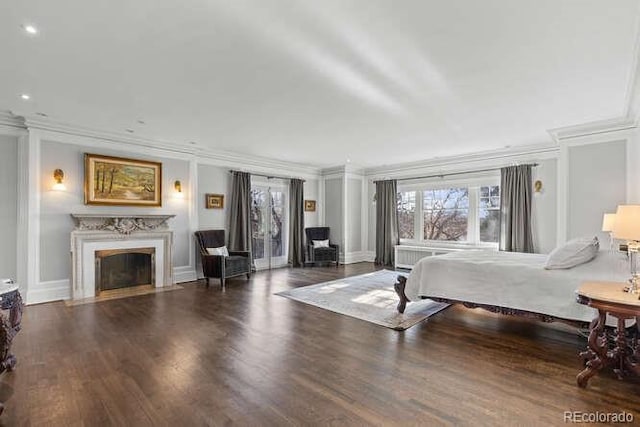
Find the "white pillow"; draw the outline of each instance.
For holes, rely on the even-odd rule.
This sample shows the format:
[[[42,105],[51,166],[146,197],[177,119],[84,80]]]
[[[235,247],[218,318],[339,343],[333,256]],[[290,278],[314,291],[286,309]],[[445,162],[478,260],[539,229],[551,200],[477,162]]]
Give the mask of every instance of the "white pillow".
[[[206,248],[207,252],[211,255],[216,255],[229,256],[229,253],[226,246],[221,246],[223,247],[211,248]]]
[[[544,268],[549,270],[552,269],[568,269],[590,261],[596,256],[599,250],[599,242],[597,238],[584,237],[571,240],[563,245],[556,248],[550,253],[546,261]]]
[[[312,240],[313,247],[316,248],[328,248],[329,246],[329,241],[328,239],[326,240]]]

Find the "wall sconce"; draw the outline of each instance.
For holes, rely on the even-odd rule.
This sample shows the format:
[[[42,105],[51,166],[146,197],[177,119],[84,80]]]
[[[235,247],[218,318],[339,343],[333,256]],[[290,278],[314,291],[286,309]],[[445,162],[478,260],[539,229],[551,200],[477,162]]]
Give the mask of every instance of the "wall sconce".
[[[173,197],[177,199],[181,199],[184,198],[184,194],[182,191],[182,185],[180,180],[175,180],[174,183],[174,190]]]
[[[64,183],[63,182],[64,178],[64,174],[63,170],[59,169],[55,169],[54,174],[53,172],[53,177],[56,183],[53,185],[52,190],[57,191],[66,191],[66,187]]]
[[[536,180],[534,183],[534,196],[540,196],[543,192],[543,184],[541,180]]]

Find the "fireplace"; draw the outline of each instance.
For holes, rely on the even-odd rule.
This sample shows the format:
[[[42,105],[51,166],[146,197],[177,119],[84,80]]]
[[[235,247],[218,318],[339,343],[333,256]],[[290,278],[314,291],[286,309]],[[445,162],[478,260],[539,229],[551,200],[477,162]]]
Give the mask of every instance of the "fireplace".
[[[155,248],[151,247],[149,248],[141,248],[102,250],[95,251],[96,267],[96,277],[95,281],[96,287],[96,295],[103,291],[118,289],[137,286],[153,286],[155,283]]]
[[[138,215],[134,216],[91,214],[71,214],[77,226],[71,233],[72,277],[71,297],[75,300],[94,297],[108,289],[119,289],[125,286],[150,285],[156,288],[174,285],[172,259],[173,233],[166,222],[174,215]],[[105,274],[105,268],[112,271]],[[106,275],[106,280],[101,279]]]

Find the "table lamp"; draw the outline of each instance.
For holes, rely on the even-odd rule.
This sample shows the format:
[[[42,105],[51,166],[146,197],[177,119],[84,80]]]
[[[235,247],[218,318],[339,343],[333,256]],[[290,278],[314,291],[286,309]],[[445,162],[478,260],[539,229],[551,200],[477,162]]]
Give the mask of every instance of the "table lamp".
[[[602,230],[604,232],[608,232],[610,240],[610,251],[613,251],[613,243],[614,239],[613,234],[613,226],[614,228],[616,213],[605,213],[603,217]]]
[[[638,293],[638,285],[639,279],[637,269],[637,254],[640,249],[640,205],[618,205],[612,232],[612,237],[619,239],[628,241],[628,250],[630,266],[630,271],[632,276],[628,290],[631,293]]]

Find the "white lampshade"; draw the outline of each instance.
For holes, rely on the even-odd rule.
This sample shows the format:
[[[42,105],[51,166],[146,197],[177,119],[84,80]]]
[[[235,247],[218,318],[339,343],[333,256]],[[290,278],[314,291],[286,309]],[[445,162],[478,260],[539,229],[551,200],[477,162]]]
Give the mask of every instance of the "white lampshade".
[[[619,205],[617,209],[614,225],[612,232],[613,237],[617,239],[632,241],[633,240],[640,240],[640,205]]]
[[[605,213],[603,217],[602,230],[604,232],[609,232],[613,231],[616,215],[615,213]]]

